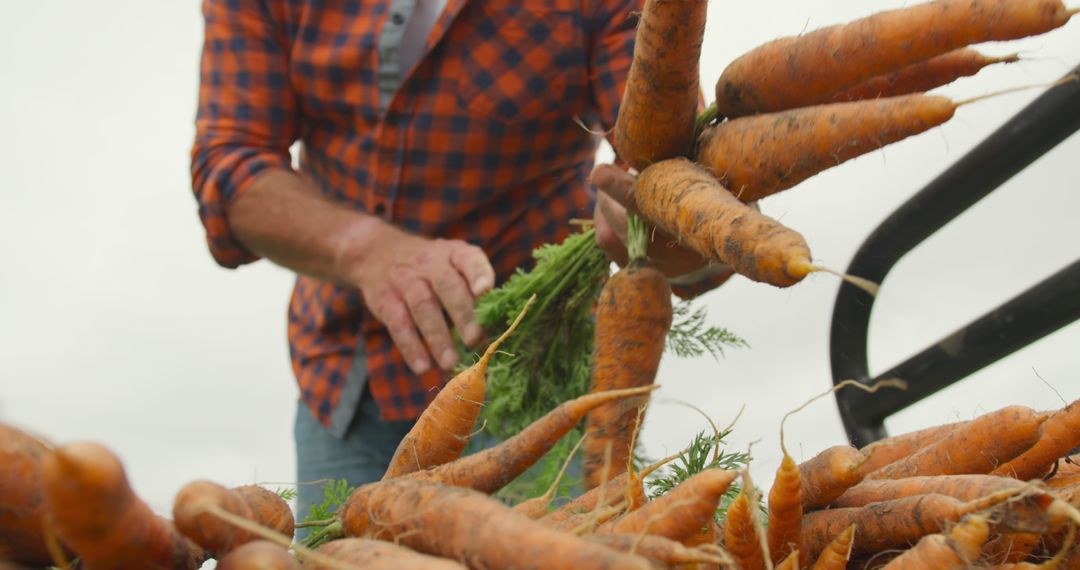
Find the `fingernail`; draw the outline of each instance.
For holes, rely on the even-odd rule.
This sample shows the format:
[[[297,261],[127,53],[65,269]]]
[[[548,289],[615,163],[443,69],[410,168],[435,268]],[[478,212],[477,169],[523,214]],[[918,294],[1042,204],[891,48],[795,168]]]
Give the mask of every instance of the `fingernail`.
[[[457,352],[451,349],[447,349],[447,350],[443,352],[441,357],[442,369],[448,370],[454,366],[457,362],[458,358]]]
[[[412,368],[415,374],[422,374],[427,372],[429,368],[428,360],[422,359],[417,359],[413,361]]]
[[[478,295],[485,292],[491,288],[492,284],[489,278],[484,277],[478,279],[474,281],[472,286],[474,295]]]

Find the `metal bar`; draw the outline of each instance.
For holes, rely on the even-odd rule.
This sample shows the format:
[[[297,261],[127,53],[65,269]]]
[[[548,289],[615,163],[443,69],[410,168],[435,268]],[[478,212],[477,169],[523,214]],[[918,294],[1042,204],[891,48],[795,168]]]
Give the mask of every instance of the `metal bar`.
[[[904,362],[879,375],[874,381],[889,378],[900,378],[908,382],[907,390],[885,390],[870,394],[860,391],[851,391],[847,398],[852,419],[856,425],[865,426],[880,425],[889,414],[906,407],[1080,318],[1080,259],[1035,286],[955,332],[945,337]]]
[[[899,259],[932,234],[1075,132],[1080,129],[1080,81],[1070,81],[1051,87],[896,210],[872,232],[860,247],[846,272],[880,283]],[[850,378],[863,379],[868,378],[867,348],[869,321],[874,299],[867,293],[845,282],[840,287],[834,307],[830,336],[830,356],[834,383]],[[858,390],[837,391],[836,398],[845,427],[853,444],[872,441],[884,436],[883,417],[869,423],[854,420],[856,416],[862,417],[853,407]],[[1080,65],[1070,73],[1080,74]]]

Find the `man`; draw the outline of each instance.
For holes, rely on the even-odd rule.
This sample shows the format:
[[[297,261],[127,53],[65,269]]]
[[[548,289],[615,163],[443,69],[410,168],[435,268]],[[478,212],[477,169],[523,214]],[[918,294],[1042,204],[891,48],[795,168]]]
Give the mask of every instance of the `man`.
[[[626,258],[619,237],[626,220],[623,205],[606,197],[597,201],[587,181],[600,138],[581,126],[610,130],[632,54],[636,0],[204,0],[205,34],[192,177],[210,250],[218,264],[234,268],[263,256],[299,274],[289,308],[288,334],[292,363],[301,392],[295,428],[299,482],[345,477],[354,485],[380,478],[395,447],[456,364],[451,329],[472,346],[483,337],[473,315],[474,300],[525,263],[536,246],[560,241],[572,231],[570,219],[590,217],[596,202],[599,242],[614,260]],[[655,257],[667,273],[706,287],[715,282],[698,279],[703,262],[694,254],[661,246]],[[592,182],[625,202],[630,178],[613,166],[596,170]],[[298,511],[301,516],[322,496],[320,487],[301,484]],[[299,168],[292,167],[289,148],[299,140]]]

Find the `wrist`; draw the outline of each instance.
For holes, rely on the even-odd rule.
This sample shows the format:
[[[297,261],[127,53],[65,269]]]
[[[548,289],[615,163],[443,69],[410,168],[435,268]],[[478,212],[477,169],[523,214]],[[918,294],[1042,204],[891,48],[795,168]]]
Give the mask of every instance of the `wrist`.
[[[376,216],[360,213],[356,213],[337,235],[333,248],[332,264],[334,273],[339,279],[352,286],[358,286],[365,274],[372,264],[372,259],[379,251],[387,249],[393,240],[405,237],[406,233]]]

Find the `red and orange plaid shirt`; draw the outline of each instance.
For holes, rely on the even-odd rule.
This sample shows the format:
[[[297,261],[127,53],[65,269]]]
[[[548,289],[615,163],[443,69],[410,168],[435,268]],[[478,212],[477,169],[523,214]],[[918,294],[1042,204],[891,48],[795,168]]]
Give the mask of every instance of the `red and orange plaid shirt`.
[[[416,234],[465,240],[485,249],[501,281],[530,262],[533,248],[561,240],[572,231],[571,218],[590,218],[594,195],[585,181],[601,139],[581,126],[607,132],[613,124],[632,50],[637,0],[450,0],[427,40],[423,57],[411,70],[402,70],[399,88],[380,102],[380,38],[385,26],[402,24],[390,0],[204,0],[205,34],[192,169],[193,185],[211,253],[219,264],[231,269],[258,259],[231,235],[227,219],[230,206],[264,169],[292,167],[289,146],[300,141],[299,168],[325,196],[349,208],[380,216]],[[438,370],[417,377],[407,368],[384,327],[365,310],[358,291],[299,275],[290,303],[288,334],[293,367],[306,405],[327,426],[342,409],[350,419],[358,394],[343,391],[352,364],[365,367],[367,383],[386,420],[415,418],[446,379]]]

